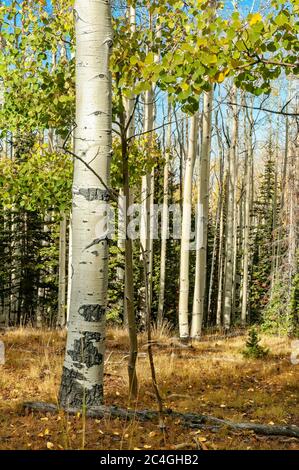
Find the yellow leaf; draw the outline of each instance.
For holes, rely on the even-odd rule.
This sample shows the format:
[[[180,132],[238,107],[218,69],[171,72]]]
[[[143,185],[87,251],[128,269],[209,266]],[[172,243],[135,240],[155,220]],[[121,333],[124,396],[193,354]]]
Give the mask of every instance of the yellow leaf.
[[[144,447],[143,445],[144,449],[149,449],[153,446],[149,445],[144,445]]]
[[[262,17],[260,13],[256,13],[254,14],[253,14],[249,22],[249,23],[251,26],[261,21],[262,21]]]
[[[54,444],[51,442],[47,442],[47,448],[51,450],[52,449],[54,448]]]
[[[206,442],[207,440],[207,438],[203,437],[199,437],[197,438],[199,442]]]
[[[156,436],[158,434],[156,432],[152,431],[149,433],[149,437],[151,438]]]
[[[49,435],[50,434],[49,429],[47,429],[44,431],[44,435]]]
[[[223,72],[220,72],[216,74],[215,79],[217,83],[222,83],[224,81],[225,77],[225,76]]]

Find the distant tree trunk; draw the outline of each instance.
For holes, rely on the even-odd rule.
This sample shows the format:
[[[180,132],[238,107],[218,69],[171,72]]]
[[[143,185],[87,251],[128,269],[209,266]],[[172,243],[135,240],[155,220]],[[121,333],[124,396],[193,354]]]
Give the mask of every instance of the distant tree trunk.
[[[197,219],[196,244],[196,254],[195,281],[192,316],[191,333],[191,338],[199,338],[201,335],[202,326],[204,315],[206,287],[207,263],[207,242],[208,226],[209,204],[209,191],[210,169],[210,157],[212,122],[213,90],[204,94],[203,103],[203,113],[202,136],[200,160],[200,171],[198,184]]]
[[[154,178],[153,172],[151,172],[143,176],[142,176],[141,199],[141,208],[140,231],[140,242],[146,257],[147,275],[149,285],[148,291],[149,301],[151,305],[152,262],[152,251],[151,228],[152,217],[151,216],[151,204],[153,200],[153,197],[152,193],[154,185],[153,177]],[[145,92],[144,116],[144,129],[149,148],[152,141],[152,132],[154,121],[154,102],[153,104],[154,97],[153,88]],[[142,327],[146,327],[146,314],[145,293],[143,288],[142,291],[141,320]],[[140,255],[142,262],[142,251]]]
[[[216,121],[215,126],[217,131],[218,149],[220,153],[220,167],[219,190],[219,234],[218,253],[217,257],[218,269],[218,273],[217,277],[218,281],[217,295],[216,316],[216,323],[217,327],[220,327],[222,322],[222,309],[223,287],[223,260],[224,256],[223,252],[224,236],[224,196],[225,192],[224,173],[224,150],[219,128],[218,121],[218,114],[216,114]]]
[[[65,359],[62,376],[59,400],[61,407],[81,410],[85,408],[96,408],[103,403],[103,377],[105,334],[105,317],[107,301],[108,273],[108,244],[107,219],[104,215],[108,210],[107,204],[110,194],[108,189],[110,164],[112,149],[111,135],[112,131],[111,102],[111,78],[109,70],[109,59],[112,42],[112,32],[110,6],[108,0],[75,0],[76,40],[76,118],[75,151],[76,157],[74,167],[72,229],[73,233],[72,278],[70,312]],[[91,166],[98,176],[93,173],[83,162]]]
[[[224,267],[223,265],[224,255],[223,251],[224,247],[224,206],[223,195],[222,193],[220,204],[220,215],[219,238],[218,261],[218,281],[217,300],[216,319],[216,323],[217,327],[220,327],[222,323],[222,314],[223,308],[222,310],[223,292],[223,271]]]
[[[211,269],[209,283],[208,295],[207,314],[207,325],[211,325],[212,321],[212,300],[214,284],[215,270],[216,266],[217,252],[218,234],[220,221],[221,211],[221,196],[218,197],[216,213],[215,232],[213,239],[213,247],[212,252]]]
[[[127,320],[130,346],[128,366],[129,386],[129,398],[137,398],[138,385],[136,371],[136,363],[138,351],[136,320],[134,306],[133,268],[133,251],[132,240],[128,233],[128,226],[131,218],[128,215],[128,207],[130,200],[129,175],[127,141],[125,135],[122,140],[123,173],[124,203],[125,208],[124,212],[125,232],[126,237],[125,240],[125,316]]]
[[[189,261],[191,218],[192,190],[192,178],[197,146],[198,130],[198,115],[194,114],[191,119],[188,153],[186,160],[184,180],[183,201],[182,227],[181,236],[180,272],[179,309],[179,330],[180,338],[184,340],[189,338],[189,319],[188,321],[189,311],[188,305],[189,297]]]
[[[66,324],[66,236],[67,226],[66,215],[64,212],[62,215],[62,219],[60,222],[59,248],[59,274],[58,297],[58,307],[57,326],[63,328]]]
[[[238,133],[238,111],[237,107],[230,107],[233,117],[233,125],[230,146],[228,156],[228,202],[226,226],[225,264],[224,296],[224,328],[229,329],[231,325],[233,301],[234,281],[233,277],[234,273],[234,249],[235,245],[234,241],[235,231],[234,227],[235,225],[235,219],[234,215],[236,192],[236,149]],[[233,88],[231,95],[231,101],[235,103],[237,98],[235,88]]]
[[[67,301],[66,314],[66,318],[67,326],[69,321],[70,315],[70,305],[71,293],[72,273],[72,214],[71,212],[69,216],[68,235],[68,271],[67,292]]]
[[[171,126],[169,123],[168,128],[166,147],[165,158],[164,170],[163,191],[163,205],[161,225],[161,245],[160,268],[160,276],[159,299],[158,307],[157,320],[158,324],[161,325],[163,321],[164,310],[164,306],[166,271],[166,265],[167,243],[168,236],[169,232],[168,228],[169,222],[168,206],[168,202],[169,194],[168,196],[169,186],[169,175],[171,140]],[[171,119],[171,106],[169,103],[168,114],[168,123]]]
[[[250,224],[251,202],[251,167],[253,155],[252,140],[252,122],[250,121],[248,130],[245,135],[246,139],[245,162],[245,192],[244,215],[244,231],[243,254],[243,267],[242,278],[241,301],[241,321],[242,325],[245,325],[247,320],[248,292],[249,266],[250,235]]]
[[[125,207],[122,207],[124,202],[127,210],[130,202],[126,200],[124,193],[124,188],[120,188],[118,228],[118,236],[117,243],[119,251],[118,254],[118,260],[120,265],[124,263],[126,232],[126,223],[124,211]],[[134,136],[135,128],[135,121],[134,114],[135,100],[133,96],[123,100],[125,111],[125,126],[127,126],[126,138],[131,138]],[[135,7],[129,6],[127,9],[128,24],[130,28],[131,33],[134,33],[136,29],[136,12]],[[124,288],[124,298],[120,299],[120,306],[123,311],[123,324],[127,326],[128,324],[127,311],[124,300],[126,294]],[[124,285],[126,267],[118,266],[117,271],[117,278],[120,284]],[[129,195],[130,193],[130,187],[129,189]]]

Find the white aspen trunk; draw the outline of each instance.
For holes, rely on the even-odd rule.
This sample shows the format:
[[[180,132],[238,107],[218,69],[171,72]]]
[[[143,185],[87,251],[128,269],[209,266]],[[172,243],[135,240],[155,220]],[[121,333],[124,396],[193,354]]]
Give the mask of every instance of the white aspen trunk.
[[[189,314],[188,304],[189,298],[189,268],[191,217],[192,191],[192,178],[195,158],[197,145],[198,129],[198,116],[196,113],[191,119],[188,153],[186,160],[184,180],[183,201],[182,227],[181,236],[180,270],[179,304],[179,334],[181,339],[185,340],[189,338],[189,322],[188,318]]]
[[[57,326],[63,328],[66,324],[66,232],[67,226],[66,215],[64,212],[62,215],[62,219],[60,222],[59,248],[59,275],[58,298],[58,305]]]
[[[278,241],[278,234],[279,230],[277,230],[277,218],[278,196],[278,169],[277,169],[279,157],[279,146],[278,137],[279,121],[279,117],[277,120],[277,126],[275,138],[275,181],[274,185],[273,206],[273,236],[272,251],[271,270],[271,274],[270,299],[272,299],[275,284],[276,280],[276,268],[278,264],[277,260],[278,256],[278,251],[277,247]]]
[[[233,214],[233,265],[232,288],[232,310],[231,314],[232,322],[235,316],[236,304],[236,286],[237,264],[238,240],[238,225],[239,213],[242,211],[240,206],[241,202],[240,200],[239,205],[237,200],[238,178],[238,160],[237,153],[235,150],[234,159],[234,191]]]
[[[219,196],[217,203],[216,215],[215,232],[213,242],[212,258],[211,265],[211,271],[210,275],[208,295],[207,314],[207,325],[211,325],[211,316],[212,310],[211,312],[212,299],[214,283],[215,268],[217,255],[217,241],[218,233],[220,218],[221,203],[221,199]]]
[[[215,120],[215,125],[217,133],[218,149],[220,156],[220,167],[219,190],[219,205],[218,203],[219,211],[219,242],[217,258],[218,262],[218,277],[217,275],[218,283],[217,294],[216,317],[216,323],[217,327],[220,327],[222,322],[222,313],[223,273],[223,249],[224,227],[224,195],[225,191],[224,186],[224,151],[219,128],[218,121],[218,116],[216,113]]]
[[[247,316],[248,292],[249,262],[250,238],[250,222],[251,200],[251,168],[253,155],[252,140],[252,121],[250,118],[248,125],[250,129],[246,130],[246,120],[244,121],[245,139],[245,188],[244,214],[243,257],[243,264],[241,298],[241,324],[246,326]]]
[[[62,408],[71,408],[81,410],[86,408],[95,408],[103,404],[103,377],[105,334],[105,317],[107,302],[108,272],[108,242],[107,213],[109,209],[107,202],[110,195],[108,188],[112,148],[111,135],[112,131],[111,102],[111,78],[109,70],[109,60],[112,43],[112,31],[110,5],[108,0],[75,0],[76,39],[76,114],[75,151],[76,157],[74,167],[72,225],[73,234],[72,253],[72,279],[70,305],[70,314],[65,358],[62,376],[59,401]],[[98,178],[83,162],[87,163],[99,176]]]
[[[222,310],[223,288],[223,257],[224,259],[223,250],[224,226],[224,207],[223,196],[222,194],[220,213],[219,241],[218,264],[218,284],[217,299],[216,322],[217,327],[220,327],[222,323]]]
[[[235,196],[235,172],[236,148],[238,128],[237,107],[234,108],[230,107],[233,115],[233,126],[230,147],[228,155],[228,202],[226,226],[225,262],[224,296],[224,326],[227,330],[231,327],[232,311],[233,275],[234,259],[234,218]],[[236,91],[234,87],[231,94],[231,101],[236,103]]]
[[[141,259],[142,261],[145,254],[145,262],[144,264],[147,268],[148,290],[147,288],[148,304],[148,308],[151,309],[152,299],[153,260],[153,233],[155,221],[154,206],[154,190],[155,186],[154,171],[154,167],[150,173],[142,178],[142,190],[141,223],[143,227],[141,227]],[[155,97],[154,84],[152,84],[151,89],[145,93],[144,130],[148,135],[147,139],[149,144],[152,144],[153,138],[153,132],[155,117],[155,110],[154,101]],[[147,308],[144,294],[143,299],[141,322],[145,327],[146,324],[146,312]],[[161,37],[161,26],[158,25],[155,31],[157,37]],[[159,54],[155,54],[154,61],[159,62]],[[152,19],[150,13],[150,29],[152,26]]]
[[[151,239],[150,235],[151,229],[151,204],[152,174],[150,173],[142,176],[141,197],[140,237],[141,251],[141,261],[144,253],[146,260],[144,264],[147,268],[147,278],[151,283],[151,265],[152,267],[151,258]],[[154,97],[153,90],[152,88],[145,93],[144,116],[144,132],[146,133],[146,137],[149,143],[151,142],[151,132],[153,128],[154,118],[153,101]],[[146,321],[145,292],[142,291],[141,320],[141,324],[145,327]],[[150,296],[151,289],[150,286],[148,291]]]
[[[158,306],[157,321],[158,325],[161,325],[163,321],[164,311],[165,286],[166,276],[166,265],[167,245],[167,241],[169,232],[168,228],[169,222],[168,203],[169,179],[170,154],[171,142],[171,124],[169,124],[168,127],[166,147],[165,158],[164,172],[163,187],[163,205],[161,223],[161,245],[160,268],[160,274],[159,297]],[[171,106],[172,105],[168,104],[168,123],[171,119]]]
[[[197,218],[195,279],[191,330],[191,337],[195,339],[200,337],[201,333],[204,314],[206,286],[207,260],[207,241],[208,223],[209,201],[210,160],[211,137],[212,125],[212,118],[213,90],[204,94],[203,103],[203,112],[202,135],[200,162],[200,171],[198,183]]]

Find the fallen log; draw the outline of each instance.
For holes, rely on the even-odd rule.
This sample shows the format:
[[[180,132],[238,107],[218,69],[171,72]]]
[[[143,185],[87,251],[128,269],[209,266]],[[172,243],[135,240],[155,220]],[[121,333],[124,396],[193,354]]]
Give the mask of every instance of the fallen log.
[[[169,417],[180,421],[184,425],[191,428],[208,429],[215,431],[222,427],[226,427],[230,429],[242,431],[251,431],[255,433],[270,436],[283,436],[299,438],[299,426],[293,425],[265,425],[251,422],[239,423],[225,419],[217,418],[213,416],[193,413],[183,413],[174,411],[169,408],[163,411],[164,417]],[[128,420],[137,419],[141,421],[150,421],[155,419],[159,419],[160,414],[156,411],[152,410],[138,410],[124,409],[113,406],[101,406],[94,409],[87,409],[85,413],[85,417],[96,418],[110,417]],[[27,411],[36,411],[44,413],[48,412],[53,413],[57,413],[59,409],[58,405],[41,402],[25,402],[22,407]],[[69,408],[63,411],[69,414],[76,414],[81,410]]]

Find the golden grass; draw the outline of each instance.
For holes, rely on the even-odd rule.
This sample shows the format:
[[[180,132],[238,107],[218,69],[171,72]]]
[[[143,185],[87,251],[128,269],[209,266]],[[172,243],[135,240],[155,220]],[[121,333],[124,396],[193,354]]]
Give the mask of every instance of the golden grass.
[[[166,435],[162,435],[156,423],[125,422],[117,419],[85,420],[80,416],[68,416],[62,412],[57,415],[31,413],[25,416],[20,405],[26,400],[57,402],[65,339],[64,332],[23,328],[6,332],[0,336],[6,347],[6,364],[0,367],[0,449],[45,449],[49,445],[56,449],[124,449],[145,448],[160,449],[193,448],[222,449],[299,449],[299,440],[287,438],[267,438],[249,433],[232,432],[224,429],[216,433],[203,431],[199,433],[184,427],[168,417]],[[245,340],[244,335],[224,340],[211,336],[208,340],[194,343],[191,347],[182,347],[166,324],[162,333],[155,327],[153,331],[154,353],[159,387],[166,406],[175,410],[205,413],[238,421],[249,421],[280,424],[299,424],[299,366],[293,365],[290,360],[291,342],[284,338],[262,336],[262,344],[269,348],[272,353],[264,360],[245,360],[241,353]],[[128,407],[126,366],[128,349],[127,333],[121,328],[107,330],[107,349],[105,369],[105,403]],[[156,408],[147,356],[147,336],[143,332],[139,337],[138,377],[140,386],[138,401],[133,406],[139,409]]]

